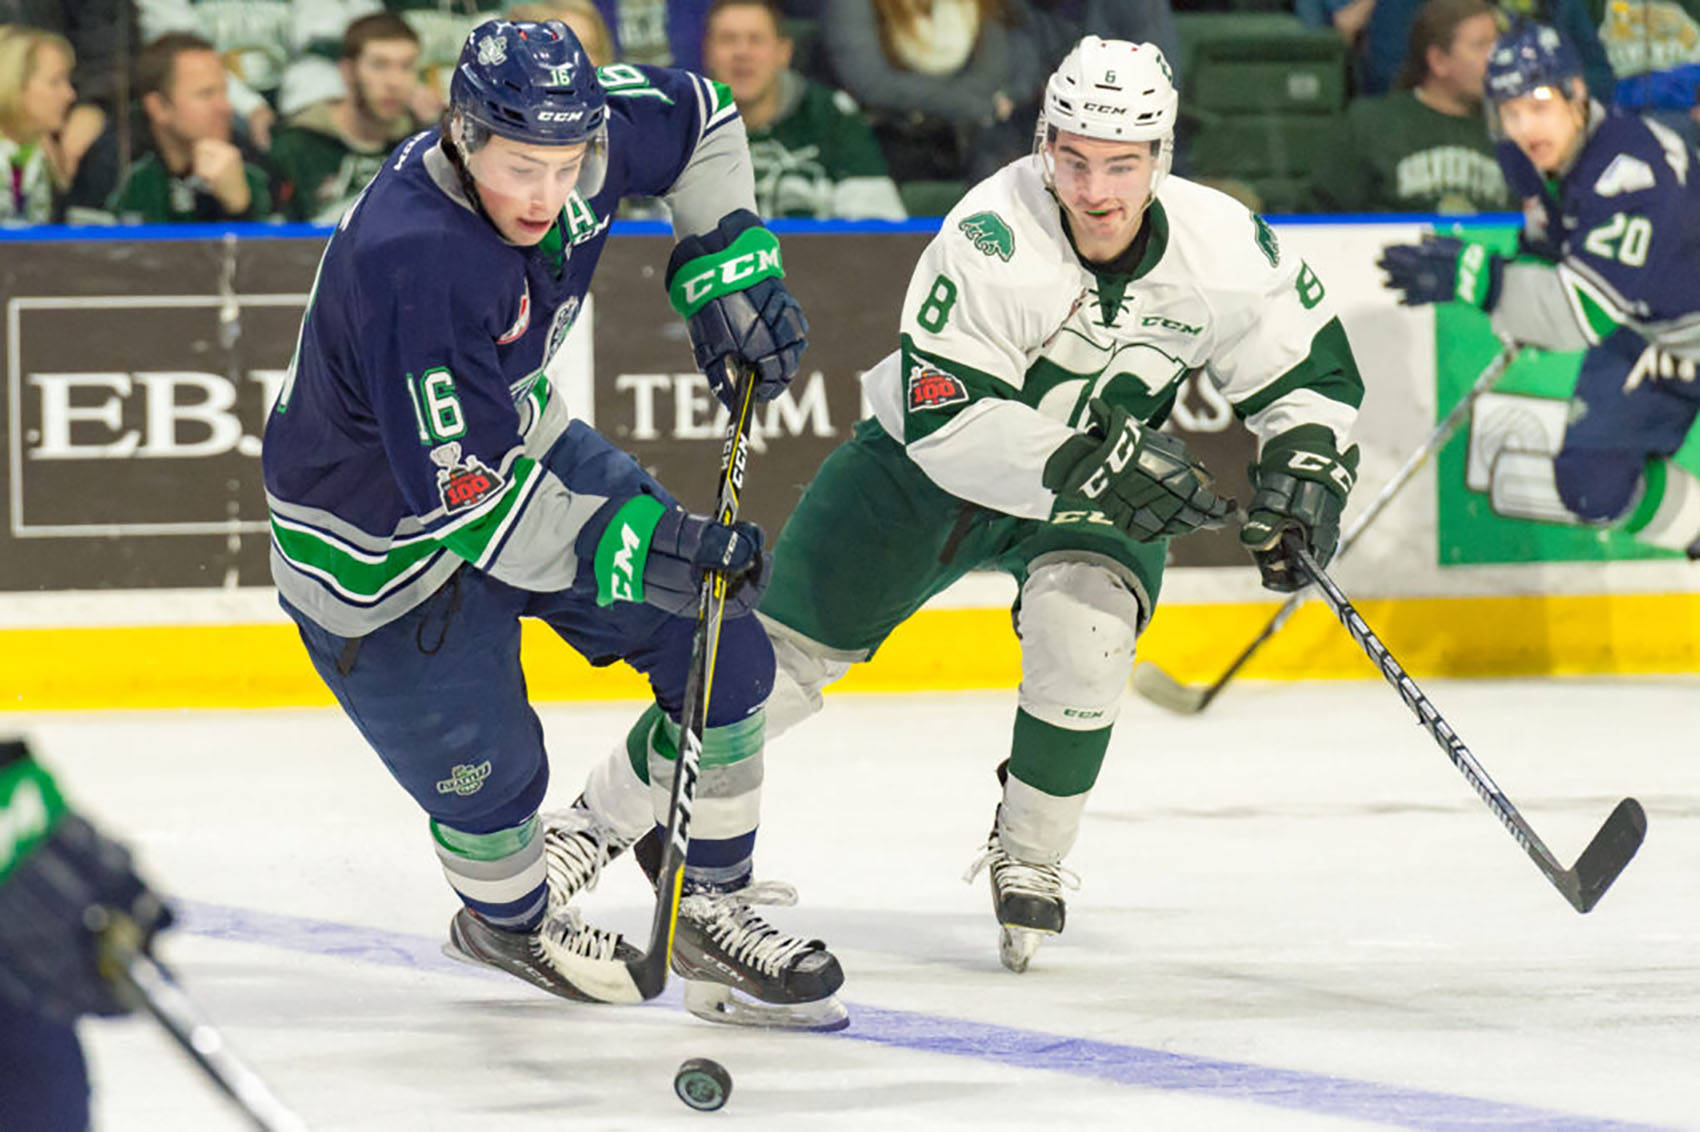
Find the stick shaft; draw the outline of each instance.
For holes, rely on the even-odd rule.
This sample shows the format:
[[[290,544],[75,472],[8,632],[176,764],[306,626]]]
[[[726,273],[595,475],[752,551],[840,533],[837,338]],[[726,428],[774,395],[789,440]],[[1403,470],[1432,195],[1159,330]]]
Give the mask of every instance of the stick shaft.
[[[633,974],[643,998],[653,998],[664,986],[677,919],[695,790],[700,771],[703,735],[727,590],[726,576],[717,571],[709,571],[699,591],[697,619],[681,715],[681,733],[670,800],[663,856],[657,876],[657,898],[648,947]],[[737,411],[731,416],[723,449],[715,517],[718,522],[731,525],[739,513],[748,448],[748,432],[753,413],[755,380],[753,372],[743,372],[735,385]]]
[[[1468,416],[1479,397],[1496,383],[1521,351],[1516,345],[1508,343],[1480,373],[1468,391],[1407,458],[1343,532],[1335,558],[1344,558],[1363,533],[1428,460],[1443,446]],[[1258,650],[1282,628],[1309,595],[1307,585],[1289,595],[1262,629],[1217,678],[1199,693],[1193,711],[1203,711],[1237,674]]]
[[[135,952],[113,966],[118,978],[198,1065],[243,1111],[250,1121],[264,1132],[306,1132],[307,1125],[275,1096],[263,1080],[230,1049],[219,1030],[210,1023],[187,994],[145,953]]]
[[[1505,828],[1550,879],[1567,872],[1448,723],[1363,619],[1334,581],[1314,559],[1298,534],[1290,531],[1284,536],[1288,547],[1312,579],[1326,603],[1439,746]]]

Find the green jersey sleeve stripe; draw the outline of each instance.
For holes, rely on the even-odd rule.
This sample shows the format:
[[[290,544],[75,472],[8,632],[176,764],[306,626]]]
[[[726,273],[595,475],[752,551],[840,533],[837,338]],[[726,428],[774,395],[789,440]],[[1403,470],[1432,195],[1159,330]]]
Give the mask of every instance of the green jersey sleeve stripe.
[[[1330,399],[1356,408],[1360,407],[1364,393],[1364,385],[1343,327],[1338,318],[1334,316],[1313,337],[1309,353],[1299,363],[1261,389],[1233,406],[1236,416],[1243,419],[1261,411],[1282,397],[1298,389],[1308,389]]]

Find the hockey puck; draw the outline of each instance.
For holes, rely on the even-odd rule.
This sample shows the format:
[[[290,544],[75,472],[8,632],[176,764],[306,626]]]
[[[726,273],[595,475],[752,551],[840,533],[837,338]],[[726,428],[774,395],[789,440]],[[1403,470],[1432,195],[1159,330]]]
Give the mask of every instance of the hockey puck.
[[[675,1091],[681,1101],[690,1107],[702,1111],[719,1110],[726,1102],[732,1089],[732,1080],[726,1069],[716,1061],[706,1058],[691,1058],[681,1064],[674,1078]]]

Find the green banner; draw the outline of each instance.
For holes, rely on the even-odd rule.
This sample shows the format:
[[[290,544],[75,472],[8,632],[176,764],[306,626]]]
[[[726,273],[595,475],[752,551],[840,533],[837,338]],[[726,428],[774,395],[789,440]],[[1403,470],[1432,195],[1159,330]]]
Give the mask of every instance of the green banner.
[[[1676,553],[1648,547],[1621,531],[1507,516],[1495,511],[1486,477],[1496,457],[1510,448],[1535,453],[1554,451],[1561,440],[1567,403],[1575,386],[1582,354],[1526,350],[1477,405],[1470,421],[1442,450],[1437,461],[1437,558],[1441,566],[1541,562],[1583,562],[1681,557]],[[1436,421],[1462,398],[1501,348],[1485,315],[1457,302],[1435,307]],[[1515,249],[1515,228],[1471,228],[1470,238],[1508,254]],[[1677,461],[1700,474],[1700,433],[1695,433],[1676,455]]]

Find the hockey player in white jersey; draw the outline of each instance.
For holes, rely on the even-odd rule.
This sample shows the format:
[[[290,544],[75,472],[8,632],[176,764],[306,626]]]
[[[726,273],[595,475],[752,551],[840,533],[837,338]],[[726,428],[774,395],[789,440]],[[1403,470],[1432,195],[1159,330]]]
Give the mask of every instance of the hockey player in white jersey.
[[[1005,966],[1023,971],[1041,939],[1064,928],[1064,865],[1107,748],[1139,636],[1156,609],[1168,538],[1225,523],[1233,509],[1179,440],[1158,431],[1188,374],[1202,368],[1259,440],[1253,494],[1241,535],[1269,588],[1288,592],[1303,582],[1280,539],[1296,529],[1321,563],[1330,559],[1358,457],[1348,440],[1363,389],[1348,341],[1316,272],[1280,246],[1266,223],[1227,196],[1170,174],[1178,99],[1167,63],[1154,45],[1084,38],[1049,80],[1034,151],[973,188],[946,219],[910,278],[898,347],[862,379],[873,414],[823,465],[776,543],[773,581],[759,609],[776,647],[780,673],[767,711],[770,735],[818,710],[823,687],[866,658],[928,598],[973,569],[1002,569],[1021,585],[1014,613],[1024,669],[994,828],[969,876],[988,868]]]

